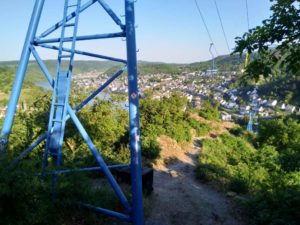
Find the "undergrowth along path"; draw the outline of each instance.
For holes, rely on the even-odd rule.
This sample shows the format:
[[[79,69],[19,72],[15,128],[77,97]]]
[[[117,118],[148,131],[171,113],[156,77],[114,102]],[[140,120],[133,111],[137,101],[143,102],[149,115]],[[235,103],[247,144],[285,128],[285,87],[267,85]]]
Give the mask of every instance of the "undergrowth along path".
[[[162,149],[161,158],[154,166],[154,193],[145,201],[146,207],[146,225],[242,225],[244,224],[239,216],[239,210],[231,199],[225,196],[225,194],[206,184],[204,184],[196,180],[194,172],[200,150],[199,139],[194,139],[192,144],[184,144],[180,145],[169,137],[163,136],[158,139]],[[225,133],[226,131],[222,128]]]

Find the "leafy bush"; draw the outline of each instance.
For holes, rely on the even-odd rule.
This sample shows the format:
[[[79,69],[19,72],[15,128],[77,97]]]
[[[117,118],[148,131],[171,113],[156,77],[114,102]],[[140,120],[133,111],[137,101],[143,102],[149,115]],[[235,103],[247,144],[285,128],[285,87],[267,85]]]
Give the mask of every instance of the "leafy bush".
[[[201,154],[199,157],[199,165],[196,171],[199,178],[203,178],[207,180],[215,180],[222,181],[225,187],[226,187],[233,191],[240,193],[245,193],[249,190],[255,190],[259,189],[259,185],[262,180],[266,179],[266,174],[265,169],[255,163],[254,157],[257,151],[248,143],[244,139],[228,135],[223,135],[216,139],[207,139],[203,141]],[[208,173],[208,175],[204,175],[203,173]],[[253,176],[254,173],[257,176]]]
[[[277,225],[285,224],[290,225],[294,225],[299,224],[300,218],[299,212],[300,208],[300,173],[298,172],[287,174],[278,174],[273,177],[273,181],[270,186],[263,187],[260,192],[257,192],[253,195],[248,203],[248,209],[250,210],[250,214],[252,218],[253,224],[262,225],[266,224]]]
[[[199,116],[200,116],[206,119],[211,120],[219,120],[220,118],[220,113],[218,109],[218,105],[219,106],[217,103],[213,103],[209,101],[204,101],[201,106],[201,111],[200,109]]]
[[[190,142],[192,139],[191,131],[191,127],[189,125],[186,121],[180,121],[182,122],[172,123],[167,125],[165,134],[174,139],[178,142],[187,141],[185,142]]]
[[[268,121],[261,121],[259,130],[258,139],[258,144],[261,146],[266,144],[274,146],[279,153],[280,163],[284,170],[289,171],[295,171],[299,170],[300,166],[300,155],[299,151],[300,147],[300,124],[296,120],[289,118],[279,118],[281,119],[276,119]]]
[[[178,93],[174,93],[170,98],[164,98],[161,100],[154,100],[150,98],[146,98],[141,100],[141,125],[142,133],[145,138],[150,137],[157,137],[163,134],[167,135],[179,142],[182,141],[190,141],[191,139],[190,125],[187,121],[189,117],[189,115],[183,111],[187,105],[187,100]]]
[[[193,118],[189,118],[189,121],[188,121],[191,127],[196,130],[196,133],[198,137],[205,136],[212,130],[212,128],[209,124],[205,123],[202,123]]]
[[[231,133],[238,136],[228,135],[222,135],[215,139],[208,139],[203,141],[202,151],[199,157],[199,164],[196,170],[197,177],[206,181],[215,181],[223,185],[224,188],[249,196],[247,207],[252,223],[258,225],[279,225],[283,224],[296,225],[300,219],[299,213],[300,205],[300,175],[299,171],[300,167],[300,138],[299,134],[300,128],[300,124],[296,120],[289,118],[282,118],[260,122],[261,123],[257,139],[254,137],[249,138],[249,134],[240,129],[231,130]],[[258,148],[256,149],[249,143],[249,139]]]
[[[27,166],[18,167],[13,169],[8,169],[8,164],[1,158],[0,175],[0,214],[1,220],[0,224],[10,225],[42,225],[55,224],[59,225],[64,224],[64,219],[73,217],[74,210],[76,211],[74,203],[84,199],[90,191],[87,181],[84,177],[79,175],[69,177],[64,177],[58,181],[60,181],[55,191],[53,189],[53,177],[43,178],[41,176],[37,176],[35,170],[27,164]]]
[[[142,139],[142,155],[147,158],[150,159],[155,159],[159,157],[160,151],[161,150],[160,146],[155,137],[146,137]]]

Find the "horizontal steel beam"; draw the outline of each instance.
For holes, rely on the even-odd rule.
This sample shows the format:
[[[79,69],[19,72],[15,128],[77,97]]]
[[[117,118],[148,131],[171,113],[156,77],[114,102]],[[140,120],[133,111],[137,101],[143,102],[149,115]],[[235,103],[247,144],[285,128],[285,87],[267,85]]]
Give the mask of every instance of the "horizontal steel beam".
[[[88,209],[101,213],[111,216],[112,216],[126,222],[130,222],[132,221],[130,217],[130,216],[127,215],[122,213],[116,212],[111,210],[105,209],[98,207],[96,207],[92,205],[83,203],[79,203],[79,205]]]
[[[102,171],[102,168],[100,167],[93,167],[89,168],[73,169],[59,170],[51,172],[47,172],[46,174],[48,175],[53,174],[63,174],[70,173],[83,172],[98,171]],[[123,165],[113,165],[107,167],[110,169],[114,169],[127,168],[131,165],[125,164]]]
[[[116,58],[108,56],[92,53],[87,52],[78,50],[74,50],[74,53],[77,54],[92,57],[102,59],[118,62],[126,64],[127,62],[127,60]],[[58,50],[59,50],[59,47],[50,45],[41,44],[37,46],[49,49]],[[72,52],[72,50],[71,49],[65,48],[63,46],[62,50],[65,52]]]
[[[89,40],[104,39],[113,38],[124,37],[126,36],[125,32],[119,32],[117,33],[100,34],[92,35],[80,36],[76,37],[76,41],[84,41]],[[51,39],[39,39],[35,40],[33,44],[37,45],[40,44],[53,43],[57,43],[61,41],[61,38],[55,38]],[[67,37],[63,38],[62,42],[71,42],[73,41],[73,37]]]

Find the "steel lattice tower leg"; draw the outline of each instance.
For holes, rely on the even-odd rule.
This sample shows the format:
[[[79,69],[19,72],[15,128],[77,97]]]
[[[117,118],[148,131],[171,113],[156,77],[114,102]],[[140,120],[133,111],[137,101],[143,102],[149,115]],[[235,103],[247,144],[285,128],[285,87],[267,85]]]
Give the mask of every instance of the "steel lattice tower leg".
[[[130,222],[134,225],[144,225],[142,184],[141,147],[140,141],[139,100],[137,62],[135,28],[135,15],[134,6],[135,0],[124,0],[125,4],[125,25],[104,0],[89,0],[85,3],[81,5],[79,0],[77,0],[77,9],[69,14],[66,8],[71,8],[75,5],[68,5],[68,0],[65,0],[64,18],[45,31],[39,36],[36,35],[45,0],[36,0],[24,46],[17,72],[0,138],[0,151],[5,152],[12,127],[17,105],[31,53],[53,89],[53,93],[52,108],[59,107],[59,110],[51,110],[49,121],[49,129],[34,143],[24,150],[18,158],[13,163],[14,166],[29,154],[41,143],[45,140],[50,143],[51,151],[57,155],[60,154],[61,145],[52,145],[57,141],[53,135],[53,124],[63,123],[62,133],[58,136],[63,140],[65,122],[71,119],[84,139],[99,166],[90,168],[72,169],[60,170],[60,156],[55,156],[59,158],[56,170],[49,172],[44,171],[46,175],[53,175],[86,171],[102,171],[124,208],[123,212],[117,212],[83,203],[81,205],[92,210],[112,216],[124,221]],[[78,118],[76,114],[118,77],[127,69],[128,71],[129,124],[130,145],[131,159],[130,165],[107,165]],[[74,54],[82,55],[100,59],[108,60],[125,64],[120,70],[113,75],[101,86],[74,109],[72,109],[68,102],[68,95],[70,92],[70,85],[65,88],[60,86],[59,77],[67,75],[71,81],[73,65],[73,58]],[[95,3],[99,4],[121,30],[117,33],[101,34],[81,36],[77,36],[77,27],[79,14],[87,9]],[[127,56],[127,60],[103,55],[77,50],[75,46],[76,41],[117,38],[126,38]],[[130,167],[132,188],[132,203],[130,204],[116,181],[111,173],[111,169]],[[57,72],[55,80],[36,50],[37,47],[50,49],[58,51]],[[68,71],[64,72],[59,69],[62,57],[66,57],[70,58],[70,66]],[[72,37],[64,37],[64,29],[67,27],[76,27]],[[47,36],[60,28],[62,29],[61,37],[46,39]],[[46,147],[43,166],[45,171],[47,167],[48,155],[48,143]],[[59,102],[55,101],[57,93],[58,96],[67,96],[63,101]],[[66,42],[72,42],[72,48],[68,49],[62,45]],[[53,111],[61,112],[61,116],[58,121],[57,112],[54,117]],[[50,45],[54,43],[59,43],[59,47],[55,45]],[[74,23],[69,22],[73,19],[75,19]]]
[[[17,69],[16,76],[13,87],[8,106],[4,122],[2,128],[0,140],[0,152],[5,152],[7,147],[9,135],[11,131],[15,114],[23,83],[28,64],[31,52],[31,48],[30,47],[35,38],[40,19],[42,13],[43,7],[45,0],[36,0],[33,11],[29,26],[24,45],[20,61]]]
[[[133,201],[133,206],[135,209],[133,212],[133,218],[134,224],[143,224],[143,213],[142,192],[141,169],[141,158],[139,120],[139,97],[138,88],[137,65],[135,31],[134,6],[134,0],[125,0],[126,16],[126,24],[127,46],[128,71],[129,103],[129,111],[130,133],[131,164],[132,185]]]

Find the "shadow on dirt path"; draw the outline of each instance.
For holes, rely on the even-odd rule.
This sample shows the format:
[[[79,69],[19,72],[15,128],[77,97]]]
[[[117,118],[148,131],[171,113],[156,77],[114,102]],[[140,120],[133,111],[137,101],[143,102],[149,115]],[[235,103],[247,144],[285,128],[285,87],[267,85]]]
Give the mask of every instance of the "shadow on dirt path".
[[[199,143],[195,138],[194,142],[185,153],[184,156],[173,160],[164,167],[158,166],[154,166],[154,191],[151,197],[146,200],[148,210],[146,214],[146,225],[243,225],[243,224],[236,214],[236,208],[229,198],[225,197],[224,193],[219,192],[208,185],[201,183],[195,179],[194,170],[197,163],[197,159],[200,149]]]

